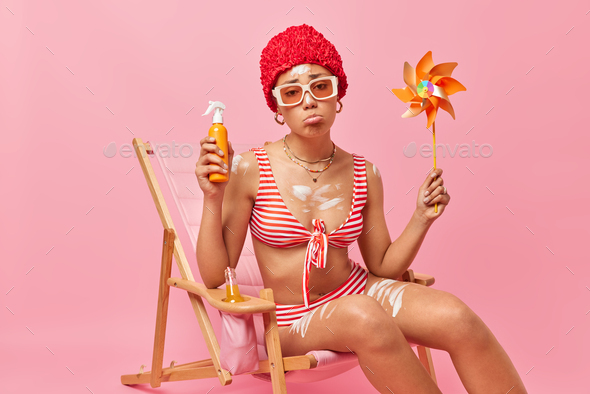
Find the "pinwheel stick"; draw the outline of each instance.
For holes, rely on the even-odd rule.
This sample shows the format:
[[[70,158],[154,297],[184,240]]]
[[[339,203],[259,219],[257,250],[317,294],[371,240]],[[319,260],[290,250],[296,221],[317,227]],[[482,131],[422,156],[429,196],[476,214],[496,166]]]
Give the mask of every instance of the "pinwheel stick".
[[[434,168],[436,171],[436,151],[435,132],[435,123],[434,121],[432,126],[433,128],[432,135],[433,133],[433,149],[434,153],[433,157],[434,161]],[[437,207],[438,203],[435,203],[435,213],[437,213],[438,212]],[[438,178],[436,177],[433,179],[435,180]]]

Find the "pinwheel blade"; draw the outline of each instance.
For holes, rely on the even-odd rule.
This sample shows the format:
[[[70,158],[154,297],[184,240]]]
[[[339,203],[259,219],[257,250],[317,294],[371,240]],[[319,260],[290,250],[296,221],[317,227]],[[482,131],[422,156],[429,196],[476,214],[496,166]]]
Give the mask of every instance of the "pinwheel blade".
[[[435,121],[437,113],[437,108],[433,105],[431,105],[426,108],[427,118],[427,128],[429,128],[431,127],[433,122]]]
[[[405,118],[409,118],[417,116],[421,113],[424,109],[421,104],[422,103],[418,103],[412,102],[408,108],[407,106],[408,110],[400,117]]]
[[[403,73],[404,81],[415,96],[417,94],[416,81],[416,73],[413,67],[407,62],[404,63],[404,68]]]
[[[443,88],[447,95],[451,95],[460,91],[466,91],[466,88],[459,82],[455,79],[450,77],[444,77],[439,79],[435,84]]]
[[[427,76],[432,68],[435,66],[433,61],[432,58],[432,51],[428,51],[422,58],[418,63],[416,67],[416,76],[422,80],[428,80]]]
[[[403,88],[405,89],[392,89],[392,91],[402,102],[406,103],[410,101],[415,97],[415,93],[408,87]]]
[[[447,112],[451,115],[453,119],[455,119],[455,115],[454,110],[449,100],[440,100],[439,105],[439,107]]]
[[[451,62],[447,63],[442,63],[435,66],[428,72],[432,76],[439,76],[450,77],[454,69],[458,64],[459,63],[454,62]]]
[[[435,96],[448,101],[449,100],[446,92],[443,88],[437,85],[434,85],[434,91],[431,97],[433,97]]]

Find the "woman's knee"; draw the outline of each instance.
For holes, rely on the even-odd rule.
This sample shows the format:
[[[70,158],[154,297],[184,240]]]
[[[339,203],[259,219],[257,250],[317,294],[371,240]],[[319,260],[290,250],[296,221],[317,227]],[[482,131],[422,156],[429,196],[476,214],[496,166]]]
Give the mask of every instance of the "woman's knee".
[[[385,347],[389,348],[398,345],[401,341],[405,339],[401,331],[397,326],[391,316],[387,314],[378,301],[371,297],[363,294],[348,295],[342,301],[346,303],[341,309],[341,326],[346,332],[347,339],[355,348],[372,349],[380,349]]]
[[[471,346],[480,343],[487,343],[490,339],[491,332],[479,316],[467,305],[460,299],[452,294],[448,293],[449,302],[445,303],[444,311],[443,311],[447,329],[448,340],[450,344],[454,346],[467,343]]]

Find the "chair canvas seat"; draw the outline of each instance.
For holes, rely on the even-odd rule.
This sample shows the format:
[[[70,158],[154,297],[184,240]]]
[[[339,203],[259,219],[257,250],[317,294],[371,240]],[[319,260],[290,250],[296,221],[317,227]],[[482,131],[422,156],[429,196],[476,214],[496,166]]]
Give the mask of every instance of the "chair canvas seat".
[[[193,257],[196,253],[196,246],[200,225],[203,207],[203,195],[195,175],[195,166],[200,148],[200,143],[191,143],[193,155],[186,157],[177,154],[177,157],[162,154],[155,149],[160,143],[152,143],[155,155],[166,180],[192,244]],[[339,352],[328,350],[315,350],[307,353],[313,355],[318,362],[316,368],[304,370],[286,371],[285,376],[286,382],[301,383],[323,380],[340,374],[358,366],[358,360],[355,354],[348,352]],[[264,286],[258,265],[253,250],[251,234],[249,227],[243,249],[236,268],[236,274],[241,294],[258,297]],[[256,313],[254,317],[258,346],[259,359],[264,360],[268,359],[264,334],[264,326],[262,314]],[[235,155],[263,145],[233,144]],[[253,377],[271,382],[270,374],[252,374]],[[187,154],[186,148],[181,153]],[[411,347],[417,344],[410,343]]]

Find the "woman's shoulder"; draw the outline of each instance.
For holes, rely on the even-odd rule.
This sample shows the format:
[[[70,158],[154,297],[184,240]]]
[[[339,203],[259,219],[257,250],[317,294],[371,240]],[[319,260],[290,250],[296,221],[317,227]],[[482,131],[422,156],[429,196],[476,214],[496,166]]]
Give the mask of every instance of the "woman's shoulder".
[[[256,168],[258,164],[255,152],[251,150],[240,152],[241,153],[234,152],[234,156],[232,161],[232,165],[231,169],[232,173],[246,177],[249,168],[254,166]],[[255,173],[256,175],[257,171],[250,171]]]
[[[367,172],[372,168],[375,166],[372,162],[368,160],[366,156],[362,154],[353,152],[350,153],[342,149],[340,150],[348,156],[349,156],[350,160],[356,160],[356,164],[362,165],[364,164],[367,170]]]
[[[357,153],[351,153],[350,155],[356,158],[356,164],[364,167],[366,178],[368,185],[377,183],[381,183],[381,175],[379,170],[376,164],[369,160],[365,155]]]
[[[258,162],[254,151],[250,150],[242,152],[235,152],[232,160],[230,180],[240,192],[244,192],[253,202],[257,193],[259,177]]]

